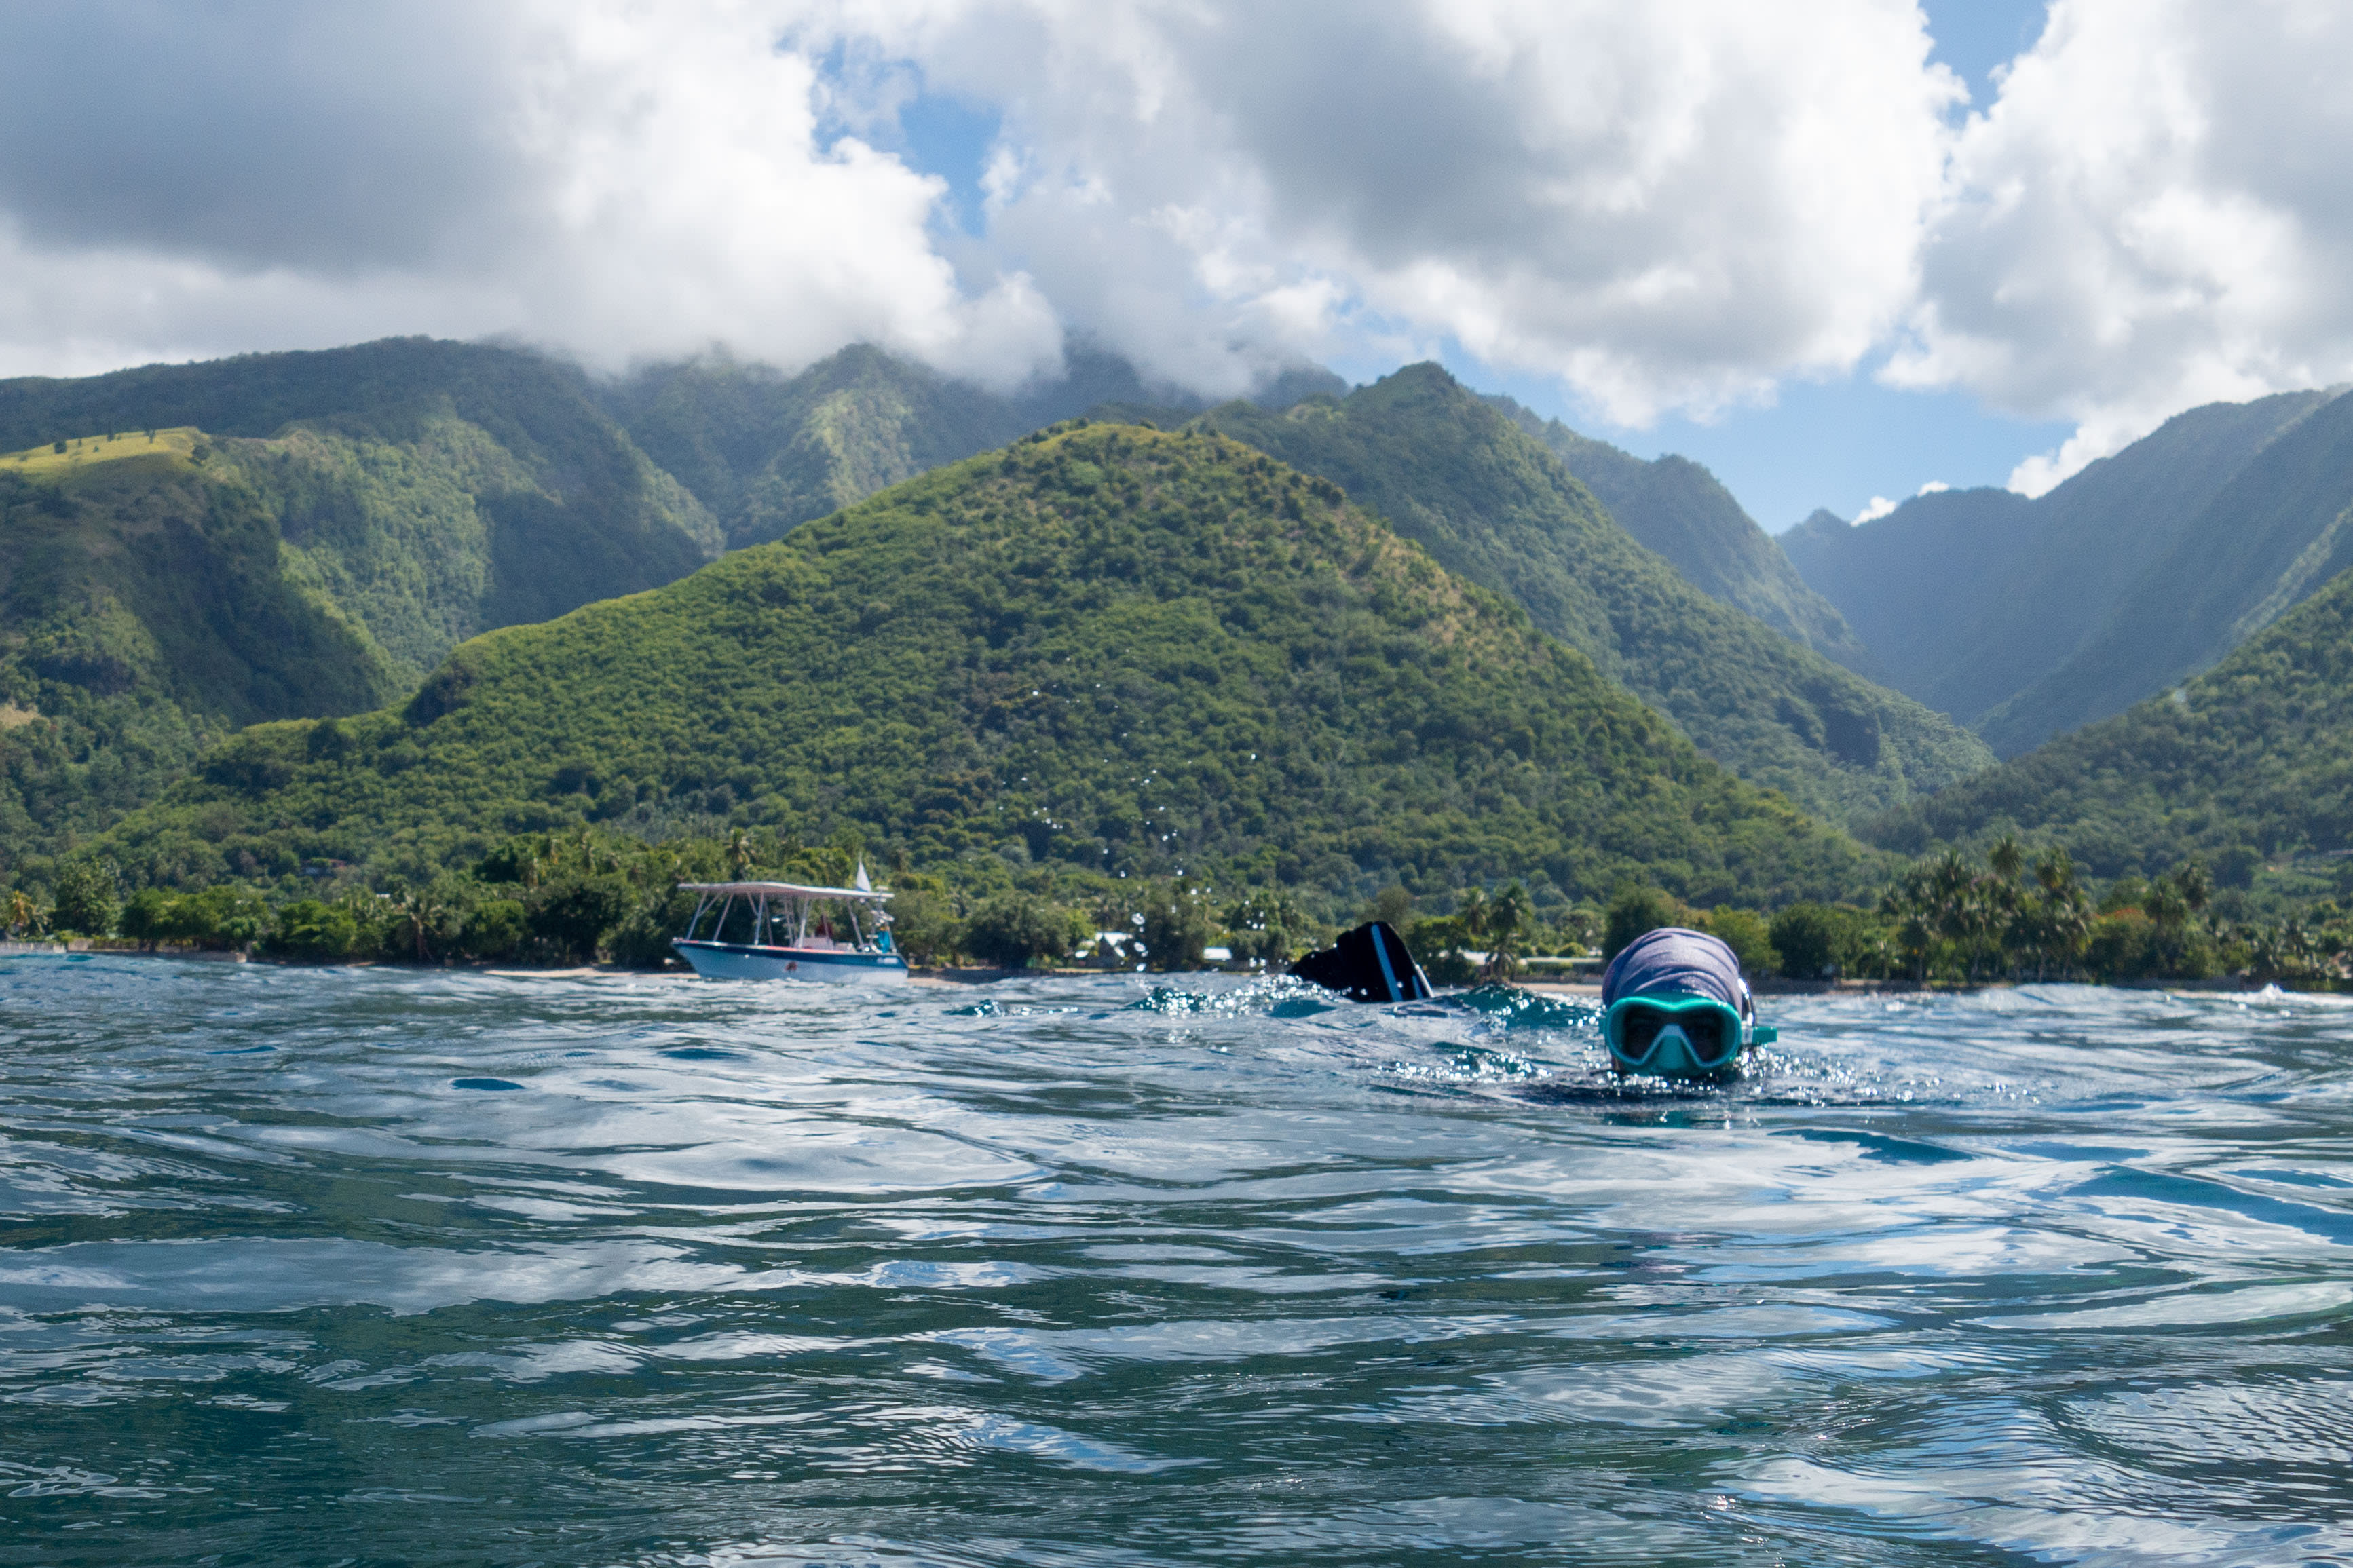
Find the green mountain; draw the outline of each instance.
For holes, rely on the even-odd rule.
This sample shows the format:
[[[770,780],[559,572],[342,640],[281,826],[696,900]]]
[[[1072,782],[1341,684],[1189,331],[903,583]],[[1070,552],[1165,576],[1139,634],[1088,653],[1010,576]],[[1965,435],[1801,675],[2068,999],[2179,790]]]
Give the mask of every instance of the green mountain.
[[[1557,420],[1544,420],[1506,396],[1487,399],[1546,446],[1637,542],[1663,557],[1699,589],[1871,680],[1884,680],[1873,657],[1835,606],[1807,584],[1779,547],[1705,467],[1674,454],[1646,461],[1605,442],[1581,436]]]
[[[247,864],[283,870],[322,855],[413,875],[466,861],[505,836],[585,819],[642,825],[683,813],[753,814],[815,838],[842,828],[927,863],[976,854],[1135,875],[1174,871],[1363,889],[1397,877],[1426,886],[1540,870],[1570,892],[1604,894],[1621,875],[1657,876],[1686,900],[1763,902],[1854,889],[1870,864],[1852,841],[1726,773],[1514,606],[1451,574],[1334,488],[1226,439],[1100,424],[1057,429],[925,476],[662,588],[478,638],[458,648],[407,704],[351,720],[266,723],[229,741],[161,803],[125,822],[108,846],[138,876],[199,883]]]
[[[686,485],[722,521],[731,549],[769,541],[920,473],[1005,445],[1023,435],[1105,403],[1170,399],[1168,389],[1149,389],[1125,360],[1080,345],[1068,352],[1063,374],[1008,395],[950,378],[869,345],[853,345],[793,376],[719,354],[642,369],[604,391],[606,404],[646,453]],[[1331,373],[1303,368],[1277,378],[1260,395],[1282,405],[1309,393],[1345,387]]]
[[[10,526],[0,539],[0,702],[19,718],[0,730],[0,830],[21,854],[90,831],[153,794],[226,725],[365,710],[408,689],[460,641],[497,626],[546,619],[584,603],[672,581],[717,553],[718,525],[685,489],[652,465],[593,399],[585,376],[533,353],[419,340],[397,340],[325,353],[259,355],[77,379],[0,381],[0,453]]]
[[[2302,393],[2191,410],[2033,501],[2002,489],[1945,491],[1916,498],[1871,524],[1852,528],[1821,512],[1782,537],[1783,550],[1807,581],[1842,612],[1900,689],[1983,731],[2003,754],[2014,754],[2067,726],[2113,712],[2197,667],[2137,644],[2168,596],[2195,595],[2208,567],[2235,549],[2236,502],[2221,499],[2245,483],[2258,496],[2284,486],[2260,474],[2331,395]],[[2099,675],[2074,694],[2078,677],[2052,678],[2083,653]],[[2295,527],[2308,543],[2332,519],[2306,514]],[[2228,648],[2206,643],[2209,659]]]
[[[1830,821],[1854,821],[1968,775],[1993,760],[1979,742],[1910,700],[1875,686],[1695,589],[1665,561],[1629,538],[1545,446],[1435,364],[1411,366],[1343,399],[1314,395],[1280,413],[1237,402],[1199,416],[1191,426],[1239,438],[1304,471],[1334,480],[1456,574],[1520,602],[1539,629],[1562,639],[1674,721],[1699,748],[1753,783],[1775,788]]]
[[[2346,574],[2240,647],[2213,668],[2158,697],[2056,740],[1930,800],[1913,804],[1872,827],[1871,837],[1885,846],[1915,852],[1936,841],[1959,842],[2010,828],[2035,841],[2061,844],[2098,876],[2158,871],[2195,855],[2219,868],[2263,855],[2353,848],[2353,573]]]
[[[2073,653],[2055,669],[1988,713],[1980,728],[1998,750],[2014,752],[2109,714],[2217,661],[2353,564],[2353,397],[2339,396],[2285,426],[2175,534],[2169,548],[2150,551],[2147,567]]]

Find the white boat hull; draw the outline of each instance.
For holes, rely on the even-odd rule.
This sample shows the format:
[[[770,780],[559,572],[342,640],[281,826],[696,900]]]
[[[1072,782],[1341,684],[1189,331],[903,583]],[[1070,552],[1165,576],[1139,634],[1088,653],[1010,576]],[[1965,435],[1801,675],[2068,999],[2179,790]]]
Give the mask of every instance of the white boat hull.
[[[791,980],[823,984],[905,984],[910,977],[905,959],[899,953],[797,948],[674,939],[671,945],[701,976],[714,979],[770,981]]]

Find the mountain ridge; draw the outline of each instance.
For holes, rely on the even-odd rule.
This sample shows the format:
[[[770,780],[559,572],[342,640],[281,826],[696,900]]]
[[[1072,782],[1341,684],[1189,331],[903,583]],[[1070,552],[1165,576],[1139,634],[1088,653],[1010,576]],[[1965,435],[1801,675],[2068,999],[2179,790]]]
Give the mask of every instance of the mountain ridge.
[[[1279,414],[1239,402],[1219,405],[1184,425],[1240,438],[1292,465],[1335,482],[1459,575],[1524,603],[1538,628],[1570,644],[1675,722],[1706,752],[1752,782],[1780,790],[1827,821],[1859,820],[1921,789],[1939,787],[1991,763],[1980,742],[1900,694],[1882,689],[1698,590],[1664,560],[1629,537],[1543,444],[1436,364],[1410,366],[1342,398],[1313,396]]]
[[[2070,717],[2060,689],[2029,701],[2024,696],[2104,637],[2152,565],[2175,552],[2227,549],[2227,540],[2201,521],[2220,495],[2333,396],[2313,391],[2188,410],[2119,453],[2095,462],[2039,499],[1993,488],[1939,491],[1915,498],[1872,523],[1841,528],[1819,512],[1782,537],[1784,552],[1807,581],[1841,609],[1902,691],[1987,733],[1998,752],[2013,756],[2045,738]],[[2178,672],[2134,651],[2121,661],[2137,673],[2104,677],[2103,700],[2071,715],[2079,723],[2158,689]]]
[[[672,811],[744,811],[817,835],[846,828],[928,860],[980,853],[1136,874],[1198,873],[1353,888],[1542,870],[1561,886],[1597,895],[1628,874],[1661,878],[1691,898],[1770,900],[1852,889],[1869,858],[1849,839],[1712,763],[1581,655],[1532,630],[1525,610],[1451,575],[1331,486],[1219,437],[1081,422],[913,479],[770,544],[733,552],[681,582],[463,644],[406,705],[345,721],[282,722],[245,731],[110,838],[110,850],[152,880],[203,882],[242,859],[280,868],[322,855],[417,877],[460,862],[506,834],[593,819],[624,826]]]

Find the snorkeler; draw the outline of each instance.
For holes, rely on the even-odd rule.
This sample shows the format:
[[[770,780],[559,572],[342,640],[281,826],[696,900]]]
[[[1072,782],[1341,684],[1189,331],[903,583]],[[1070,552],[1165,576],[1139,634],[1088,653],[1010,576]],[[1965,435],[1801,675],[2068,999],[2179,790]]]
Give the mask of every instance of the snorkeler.
[[[1683,928],[1661,928],[1637,938],[1616,955],[1602,976],[1603,1033],[1614,1070],[1620,1074],[1643,1073],[1672,1078],[1710,1077],[1735,1068],[1744,1049],[1777,1039],[1776,1029],[1756,1024],[1753,1000],[1736,955],[1721,939]]]

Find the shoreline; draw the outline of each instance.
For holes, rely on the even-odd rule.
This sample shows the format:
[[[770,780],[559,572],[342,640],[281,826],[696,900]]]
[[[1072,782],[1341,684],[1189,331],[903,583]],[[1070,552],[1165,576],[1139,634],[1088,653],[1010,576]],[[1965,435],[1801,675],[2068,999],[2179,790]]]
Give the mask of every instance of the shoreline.
[[[689,968],[632,969],[607,963],[544,969],[453,961],[420,965],[368,959],[321,964],[231,950],[154,949],[95,944],[87,938],[69,941],[0,941],[0,958],[50,956],[107,957],[297,968],[410,969],[470,972],[501,979],[696,979]],[[1756,997],[1905,995],[1960,995],[2049,984],[2075,984],[2121,991],[2254,995],[2268,990],[2292,994],[2337,994],[2337,990],[2225,976],[2204,980],[2160,979],[2121,982],[1989,980],[1972,983],[1871,979],[1810,982],[1767,976],[1749,983]],[[1144,972],[1089,967],[1007,969],[978,966],[910,967],[908,984],[933,988],[985,985],[1013,980],[1085,979]],[[1507,984],[1533,993],[1573,998],[1599,998],[1602,987],[1595,981],[1549,979],[1525,975]],[[1265,973],[1205,967],[1199,970],[1155,972],[1163,976],[1219,975],[1247,979]]]

